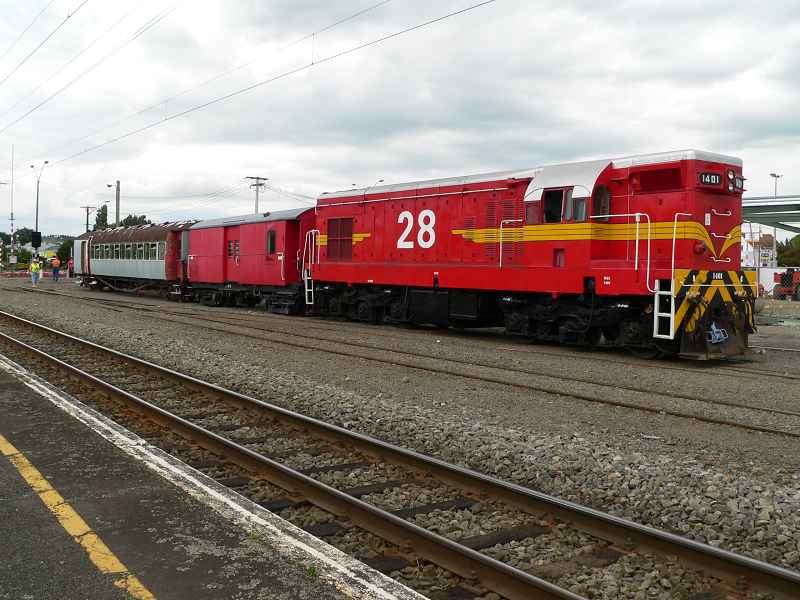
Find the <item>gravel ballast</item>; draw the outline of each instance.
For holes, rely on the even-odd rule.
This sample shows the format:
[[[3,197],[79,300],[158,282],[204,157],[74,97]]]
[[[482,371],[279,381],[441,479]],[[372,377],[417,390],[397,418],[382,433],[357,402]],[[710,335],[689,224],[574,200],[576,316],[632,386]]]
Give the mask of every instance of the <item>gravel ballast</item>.
[[[764,442],[764,461],[753,451],[741,456],[714,441],[716,430],[709,426],[690,441],[671,437],[657,415],[641,413],[635,416],[643,422],[639,431],[627,438],[614,428],[612,409],[592,422],[576,420],[566,411],[556,428],[544,423],[558,419],[559,405],[548,401],[542,428],[520,427],[518,415],[497,411],[490,402],[485,409],[465,405],[438,391],[448,383],[435,374],[409,370],[404,379],[386,375],[381,393],[357,392],[340,379],[336,384],[321,384],[313,370],[286,370],[286,354],[273,361],[274,348],[255,341],[153,320],[132,312],[110,310],[80,302],[2,290],[0,294],[0,308],[282,406],[517,483],[646,524],[800,571],[800,476],[796,441],[726,430],[720,437],[740,435],[752,449]],[[318,353],[320,371],[335,368],[342,371],[342,378],[380,377],[380,368]],[[644,587],[628,588],[634,597],[661,597],[669,592],[660,575]],[[650,565],[645,558],[619,564],[619,569],[632,571],[622,579],[644,582]],[[432,395],[414,398],[402,392],[413,379],[414,387],[425,386],[431,379]],[[490,384],[482,387],[470,381],[476,396],[511,393]],[[776,446],[785,449],[776,464],[771,464]],[[518,409],[528,412],[542,408],[533,402]],[[634,417],[617,408],[621,420],[631,421]],[[581,360],[565,353],[565,362]]]

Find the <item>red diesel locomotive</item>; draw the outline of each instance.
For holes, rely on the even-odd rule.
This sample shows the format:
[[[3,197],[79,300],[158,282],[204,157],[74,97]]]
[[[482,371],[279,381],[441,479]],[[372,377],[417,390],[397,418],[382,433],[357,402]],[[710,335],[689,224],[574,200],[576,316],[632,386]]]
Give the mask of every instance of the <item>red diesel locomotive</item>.
[[[320,195],[316,208],[195,223],[189,230],[180,277],[171,283],[174,295],[216,303],[251,303],[263,298],[269,310],[342,316],[367,322],[419,323],[463,327],[504,326],[508,332],[542,340],[584,345],[604,344],[624,347],[642,355],[677,354],[694,358],[710,358],[743,354],[753,327],[754,276],[740,270],[742,166],[738,158],[689,150],[375,187]]]

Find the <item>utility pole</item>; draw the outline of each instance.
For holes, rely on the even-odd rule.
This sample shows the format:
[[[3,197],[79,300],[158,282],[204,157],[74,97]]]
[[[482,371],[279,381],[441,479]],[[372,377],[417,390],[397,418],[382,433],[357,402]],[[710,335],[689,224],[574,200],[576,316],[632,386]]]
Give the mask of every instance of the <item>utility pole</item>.
[[[9,263],[10,261],[10,255],[13,254],[13,207],[12,210],[12,227],[11,232],[12,240],[11,245],[9,249]],[[3,247],[3,243],[0,239],[0,263],[2,263]],[[0,181],[0,185],[9,185],[9,183],[7,182]]]
[[[120,181],[116,180],[116,202],[115,223],[115,227],[119,227],[121,222],[120,219]],[[111,184],[107,184],[108,189],[114,186]]]
[[[86,206],[82,206],[79,208],[87,210],[86,211],[86,232],[89,232],[89,220],[90,210],[96,209],[94,208],[96,207]]]
[[[256,183],[251,184],[250,187],[255,189],[255,207],[254,214],[259,214],[259,192],[260,188],[265,187],[265,182],[269,180],[269,178],[252,176],[249,176],[244,178],[247,179],[252,180]]]
[[[16,256],[16,244],[14,226],[14,214],[13,210],[14,190],[14,146],[12,143],[11,156],[11,179],[10,202],[10,225],[11,247],[10,252],[12,256]]]
[[[101,208],[97,206],[81,206],[80,208],[86,210],[86,232],[89,232],[89,220],[90,212],[97,211]],[[102,203],[105,204],[109,204],[109,200]]]
[[[35,218],[34,237],[33,242],[34,244],[38,238],[41,242],[41,237],[39,234],[38,220],[39,216],[39,200],[40,182],[44,168],[50,162],[45,159],[39,170],[38,174],[36,174],[36,169],[35,165],[31,164],[29,168],[33,169],[37,179],[36,192]],[[34,249],[38,250],[39,245],[33,245]]]

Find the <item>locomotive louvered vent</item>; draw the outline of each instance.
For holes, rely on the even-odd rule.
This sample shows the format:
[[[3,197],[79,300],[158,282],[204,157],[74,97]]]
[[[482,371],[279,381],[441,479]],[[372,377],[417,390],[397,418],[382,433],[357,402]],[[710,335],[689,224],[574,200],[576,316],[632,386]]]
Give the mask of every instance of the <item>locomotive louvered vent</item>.
[[[485,220],[481,228],[492,229],[499,227],[499,222],[497,216],[497,202],[494,193],[492,199],[487,202],[485,213]],[[494,259],[498,257],[497,246],[496,244],[485,244],[485,251],[487,258]]]
[[[505,241],[503,245],[503,253],[504,259],[510,260],[519,258],[522,254],[524,244],[519,240],[519,236],[511,232],[519,229],[523,223],[508,223],[504,228],[505,232],[503,240],[516,240],[514,241]],[[501,221],[514,220],[519,220],[521,217],[521,210],[519,204],[513,199],[505,199],[501,201]]]
[[[682,189],[682,183],[681,172],[680,168],[667,168],[640,172],[639,174],[641,192],[655,192]]]

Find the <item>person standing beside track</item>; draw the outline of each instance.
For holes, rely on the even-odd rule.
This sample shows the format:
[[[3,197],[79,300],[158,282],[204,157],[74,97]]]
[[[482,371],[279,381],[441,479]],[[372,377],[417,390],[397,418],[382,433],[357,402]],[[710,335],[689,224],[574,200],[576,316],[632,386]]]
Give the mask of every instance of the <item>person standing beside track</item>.
[[[58,282],[60,273],[61,262],[58,256],[55,256],[51,261],[52,277],[54,282]]]
[[[30,273],[33,287],[37,287],[36,286],[39,280],[41,266],[39,262],[38,257],[34,257],[31,261],[29,268]]]
[[[74,267],[74,262],[72,257],[70,257],[67,262],[67,278],[69,279],[73,277]]]

